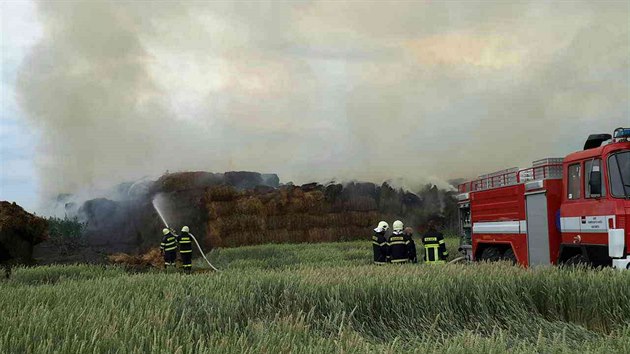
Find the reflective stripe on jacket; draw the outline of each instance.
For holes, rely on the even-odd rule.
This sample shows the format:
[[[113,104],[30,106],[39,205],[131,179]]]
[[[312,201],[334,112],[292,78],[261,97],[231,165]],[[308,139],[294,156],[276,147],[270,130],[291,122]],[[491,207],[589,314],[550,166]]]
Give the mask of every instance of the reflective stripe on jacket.
[[[383,264],[387,263],[388,259],[389,252],[389,248],[384,231],[380,233],[376,233],[372,236],[373,254],[373,260],[375,264]]]
[[[435,230],[430,230],[423,236],[422,241],[424,245],[425,249],[425,263],[445,263],[448,253],[446,249],[446,245],[443,234]]]
[[[395,232],[389,239],[388,243],[390,250],[391,263],[403,263],[409,261],[409,256],[408,247],[410,243],[409,237],[405,234],[401,232]]]
[[[168,234],[163,236],[160,248],[166,252],[173,251],[177,249],[177,242],[175,236],[170,233]]]
[[[178,240],[180,253],[192,253],[192,238],[189,233],[185,232],[181,232],[183,233],[179,235]]]

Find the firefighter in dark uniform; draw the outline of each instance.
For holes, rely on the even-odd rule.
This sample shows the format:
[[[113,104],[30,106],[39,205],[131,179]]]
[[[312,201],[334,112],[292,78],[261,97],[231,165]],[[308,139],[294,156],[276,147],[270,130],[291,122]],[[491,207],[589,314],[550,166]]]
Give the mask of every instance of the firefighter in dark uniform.
[[[404,233],[404,224],[398,220],[393,223],[393,233],[390,237],[388,242],[391,261],[389,262],[399,264],[410,262],[409,255],[410,237]]]
[[[183,269],[185,273],[191,273],[192,267],[192,237],[189,232],[189,227],[185,225],[182,229],[180,234],[177,239],[179,246],[179,250]]]
[[[373,252],[373,258],[374,264],[382,265],[388,262],[389,251],[388,244],[385,234],[389,227],[389,226],[385,221],[381,221],[378,225],[376,229],[374,229],[374,235],[372,236]]]
[[[176,266],[176,262],[177,242],[176,238],[173,234],[168,228],[163,228],[163,236],[160,248],[164,258],[165,269],[171,266],[174,267]]]
[[[407,227],[404,229],[404,233],[409,243],[407,246],[408,259],[413,263],[417,263],[417,253],[415,243],[413,240],[413,230],[411,227]]]
[[[448,252],[446,248],[446,244],[442,233],[438,231],[434,222],[430,222],[428,231],[424,235],[422,238],[422,243],[424,244],[425,254],[425,264],[442,264],[446,263]]]

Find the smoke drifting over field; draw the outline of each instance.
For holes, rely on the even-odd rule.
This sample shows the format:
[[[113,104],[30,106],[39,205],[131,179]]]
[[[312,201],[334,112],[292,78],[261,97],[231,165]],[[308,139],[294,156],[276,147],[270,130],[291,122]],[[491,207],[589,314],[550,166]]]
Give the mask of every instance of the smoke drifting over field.
[[[562,2],[396,3],[360,2],[200,2],[185,4],[133,2],[42,2],[37,7],[45,34],[23,65],[18,86],[19,100],[35,127],[43,132],[38,163],[45,192],[52,194],[102,186],[172,170],[249,170],[278,173],[284,181],[304,182],[351,178],[375,181],[401,177],[409,184],[477,174],[579,149],[586,135],[629,124],[629,10],[627,2]]]

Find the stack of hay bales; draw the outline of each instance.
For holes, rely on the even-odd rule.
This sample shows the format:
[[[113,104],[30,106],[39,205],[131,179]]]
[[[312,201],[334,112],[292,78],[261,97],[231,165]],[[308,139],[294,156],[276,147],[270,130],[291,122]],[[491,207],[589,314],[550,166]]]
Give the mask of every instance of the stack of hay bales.
[[[363,238],[370,234],[370,228],[378,222],[379,214],[376,202],[371,196],[360,196],[344,199],[327,198],[325,186],[309,184],[301,187],[285,186],[275,189],[253,189],[240,192],[233,187],[227,185],[210,187],[206,190],[205,203],[208,214],[208,222],[206,232],[206,243],[216,247],[229,247],[267,243],[327,242]]]
[[[48,225],[47,221],[41,218],[27,212],[17,204],[4,201],[0,201],[0,264],[27,264],[32,262],[33,246],[48,239]]]
[[[293,243],[337,241],[369,238],[379,220],[391,222],[399,218],[409,226],[417,227],[436,215],[440,215],[447,205],[456,219],[457,204],[449,193],[429,184],[419,193],[405,192],[386,183],[380,185],[358,182],[324,185],[313,183],[300,186],[289,184],[280,186],[278,175],[243,171],[222,173],[192,172],[167,173],[155,181],[144,182],[143,188],[133,188],[131,183],[119,194],[127,197],[120,200],[99,199],[88,201],[79,209],[81,220],[86,222],[86,232],[90,247],[98,247],[107,253],[124,252],[141,253],[159,244],[163,225],[158,214],[154,209],[152,201],[164,201],[159,205],[169,226],[179,231],[186,224],[207,251],[216,247],[232,247],[256,244],[289,242]]]

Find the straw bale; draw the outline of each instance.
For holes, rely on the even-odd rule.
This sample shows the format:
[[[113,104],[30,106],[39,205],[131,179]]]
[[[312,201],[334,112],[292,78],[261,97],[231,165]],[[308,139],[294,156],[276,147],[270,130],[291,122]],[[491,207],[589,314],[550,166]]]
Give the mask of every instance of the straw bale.
[[[347,210],[358,211],[366,211],[377,210],[378,208],[376,201],[372,197],[368,196],[354,196],[346,202],[345,206]]]
[[[235,213],[249,215],[265,215],[266,210],[264,205],[261,200],[255,197],[250,197],[246,198],[239,198],[236,202],[236,207],[234,211]]]
[[[279,207],[280,207],[278,202],[275,198],[270,200],[264,204],[265,210],[265,214],[270,216],[279,214]]]
[[[209,200],[214,201],[232,201],[239,197],[239,193],[234,187],[226,185],[220,185],[218,186],[212,186],[207,189],[207,195]]]
[[[325,187],[317,183],[310,183],[300,186],[301,191],[308,192],[314,191],[321,190]]]
[[[230,216],[236,214],[237,206],[237,201],[231,201],[229,202],[211,202],[206,205],[208,216],[208,220],[215,220],[219,218],[224,217]]]
[[[325,242],[326,239],[328,239],[328,234],[330,234],[330,231],[335,229],[327,228],[329,229],[319,228],[308,229],[308,242]]]
[[[11,263],[30,263],[32,259],[33,246],[48,239],[49,226],[47,221],[39,217],[29,213],[15,203],[10,203],[3,200],[0,204],[0,264],[7,265]]]
[[[221,175],[219,175],[207,172],[201,172],[182,172],[165,174],[156,181],[151,188],[153,193],[164,192],[172,192],[190,189],[204,188],[221,183],[223,179]]]
[[[369,227],[374,224],[378,222],[377,218],[378,214],[375,212],[359,212],[353,211],[355,212],[349,212],[342,214],[346,217],[343,217],[348,220],[347,224],[349,225],[361,227]]]
[[[305,193],[302,189],[295,187],[291,189],[290,196],[292,198],[303,199],[305,194]]]
[[[263,204],[266,204],[272,201],[276,198],[277,198],[278,194],[276,189],[271,189],[271,190],[253,193]]]
[[[327,214],[315,215],[308,214],[304,214],[300,217],[304,220],[304,224],[305,224],[307,228],[328,227],[329,225],[327,218],[328,220]]]
[[[320,191],[312,191],[304,195],[304,201],[308,209],[308,212],[312,214],[319,214],[323,213],[327,211],[325,205],[325,199],[324,194]]]
[[[307,207],[302,198],[292,198],[289,203],[287,212],[290,213],[303,213],[307,211]]]
[[[286,229],[280,229],[282,230],[278,230],[271,232],[265,232],[265,242],[269,242],[273,240],[277,242],[290,242],[291,238],[291,236],[288,230]]]
[[[221,238],[222,233],[221,222],[211,222],[207,224],[206,235],[206,239],[204,239],[204,246],[210,246],[211,248],[218,247],[223,247],[224,243],[222,237]]]
[[[232,185],[240,189],[250,189],[262,186],[267,186],[276,188],[279,184],[279,177],[274,174],[261,174],[257,172],[239,171],[232,171],[224,173],[225,180],[228,184]]]
[[[343,189],[343,185],[339,184],[331,184],[327,186],[326,186],[324,190],[324,194],[326,199],[329,203],[332,203],[336,201],[338,197],[340,197],[342,193]]]
[[[267,217],[267,229],[269,230],[273,230],[284,229],[288,228],[288,217],[284,216],[271,215]]]
[[[266,228],[266,221],[264,216],[251,215],[237,214],[233,214],[222,218],[222,232],[243,231],[262,230]]]
[[[134,267],[147,268],[151,267],[156,268],[163,268],[163,256],[158,248],[153,248],[144,254],[140,255],[131,255],[124,253],[118,253],[108,256],[109,261],[114,264]]]
[[[347,190],[339,185],[324,186],[311,184],[300,187],[289,185],[273,189],[252,189],[238,193],[228,188],[229,196],[233,199],[229,202],[217,202],[211,195],[206,205],[212,227],[208,227],[208,237],[213,245],[234,246],[273,242],[319,242],[358,239],[363,239],[371,234],[373,228],[381,220],[391,221],[402,216],[398,215],[387,215],[379,211],[377,200],[381,188],[370,184],[353,183]],[[398,196],[397,191],[386,187],[386,196],[392,201]]]

